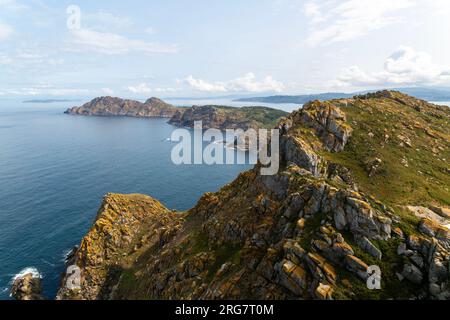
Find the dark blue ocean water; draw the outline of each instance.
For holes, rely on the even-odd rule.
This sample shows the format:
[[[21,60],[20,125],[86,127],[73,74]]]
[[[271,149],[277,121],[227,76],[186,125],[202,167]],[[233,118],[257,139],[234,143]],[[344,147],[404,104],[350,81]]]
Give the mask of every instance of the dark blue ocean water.
[[[62,113],[69,105],[24,104],[14,101],[0,100],[0,299],[8,299],[11,279],[23,269],[33,267],[43,276],[44,290],[47,297],[54,297],[64,265],[65,253],[80,241],[93,222],[103,197],[107,192],[124,193],[141,193],[148,194],[158,199],[169,208],[183,210],[191,208],[204,192],[217,190],[250,166],[246,165],[186,166],[177,166],[171,163],[170,155],[173,144],[166,140],[174,129],[162,119],[109,118],[69,116]]]

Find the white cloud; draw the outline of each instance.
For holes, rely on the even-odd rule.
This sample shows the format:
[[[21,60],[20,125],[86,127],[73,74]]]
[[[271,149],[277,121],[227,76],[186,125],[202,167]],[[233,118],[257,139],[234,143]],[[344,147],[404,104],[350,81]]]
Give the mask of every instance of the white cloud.
[[[22,50],[13,53],[9,53],[9,55],[0,55],[0,65],[7,65],[11,67],[25,69],[29,71],[36,68],[40,68],[46,66],[59,66],[64,64],[64,59],[50,56],[50,55],[39,52],[39,50],[32,51],[32,49],[22,51]]]
[[[404,9],[415,5],[415,1],[411,0],[350,0],[327,1],[319,3],[313,0],[304,5],[303,11],[310,23],[310,33],[306,41],[308,45],[315,46],[347,41],[362,37],[369,33],[403,21],[399,12]]]
[[[71,30],[72,39],[69,43],[68,49],[75,52],[86,51],[93,51],[98,53],[114,55],[119,54],[126,54],[131,52],[154,53],[176,53],[178,50],[178,46],[173,44],[163,44],[146,42],[141,40],[133,40],[117,34],[97,32],[88,29]]]
[[[356,86],[358,87],[371,86],[410,85],[424,85],[441,84],[450,80],[450,69],[435,64],[432,60],[432,56],[425,52],[416,51],[411,47],[401,46],[393,53],[388,58],[384,64],[383,70],[376,72],[367,72],[356,66],[348,67],[342,71],[336,82],[337,86]]]
[[[0,90],[4,95],[21,96],[67,96],[100,95],[113,95],[114,91],[109,88],[92,89],[71,87],[63,87],[55,86],[51,84],[47,83],[40,83],[18,88],[0,88]]]
[[[160,93],[172,93],[180,91],[180,88],[166,87],[159,87],[153,88],[147,83],[139,83],[139,84],[127,87],[127,90],[135,94],[147,95],[153,92]]]
[[[321,12],[320,7],[317,3],[316,3],[312,1],[305,4],[303,10],[306,17],[309,18],[311,23],[316,23],[320,22],[324,20],[324,18]]]
[[[27,6],[14,0],[0,0],[0,8],[3,10],[13,11],[14,12],[29,8]]]
[[[156,33],[159,32],[155,29],[151,27],[149,27],[145,29],[145,33],[149,34],[150,35],[158,34]]]
[[[129,86],[127,89],[131,92],[135,94],[148,94],[152,92],[152,90],[150,86],[146,83],[141,83],[133,86]]]
[[[106,94],[110,96],[114,95],[114,90],[113,90],[109,88],[103,88],[101,89],[102,93]]]
[[[224,84],[222,83],[209,83],[201,79],[196,79],[191,75],[186,78],[186,81],[189,85],[190,86],[196,90],[200,91],[209,92],[226,92],[227,90]]]
[[[283,91],[285,87],[283,83],[273,79],[271,76],[266,76],[262,81],[258,81],[253,73],[248,73],[245,75],[229,81],[223,82],[208,82],[204,80],[200,79],[196,79],[191,75],[185,79],[186,83],[194,89],[199,91],[208,92],[263,92],[272,91],[279,92]]]
[[[13,63],[13,61],[10,57],[2,55],[0,55],[0,65],[9,65]]]
[[[13,28],[10,26],[6,24],[0,22],[0,41],[6,40],[7,39],[11,36],[13,32]]]
[[[157,87],[159,88],[155,88],[155,92],[162,93],[171,93],[180,91],[180,88],[173,88],[171,87],[163,88]]]
[[[91,90],[87,89],[71,88],[58,88],[50,86],[45,85],[43,86],[37,85],[35,86],[27,87],[15,89],[3,89],[4,95],[32,96],[62,96],[79,95],[83,95],[92,94]]]
[[[105,29],[109,30],[113,29],[122,30],[131,27],[133,24],[130,18],[126,17],[118,16],[106,11],[101,10],[95,13],[83,14],[82,16],[83,22],[88,20],[89,25],[92,25],[100,29]]]

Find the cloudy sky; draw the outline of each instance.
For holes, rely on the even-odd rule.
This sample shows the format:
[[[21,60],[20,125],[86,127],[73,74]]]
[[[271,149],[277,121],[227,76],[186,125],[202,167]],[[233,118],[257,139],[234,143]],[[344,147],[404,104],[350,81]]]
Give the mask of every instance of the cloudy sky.
[[[330,91],[350,92],[356,90],[371,88],[430,85],[450,86],[450,43],[447,38],[450,28],[450,0],[234,0],[132,0],[124,1],[0,0],[0,96],[82,96],[115,95],[125,97],[143,98],[151,96],[169,97],[180,96],[211,96],[237,94],[297,94]]]

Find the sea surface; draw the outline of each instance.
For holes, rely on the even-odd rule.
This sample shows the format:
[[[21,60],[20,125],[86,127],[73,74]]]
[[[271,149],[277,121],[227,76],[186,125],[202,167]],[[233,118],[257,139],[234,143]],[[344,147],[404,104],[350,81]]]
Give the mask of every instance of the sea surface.
[[[151,195],[171,209],[186,210],[192,207],[203,193],[216,190],[235,179],[240,172],[249,169],[251,165],[174,165],[171,160],[171,150],[175,144],[167,140],[175,128],[167,124],[165,119],[112,118],[71,116],[62,113],[72,103],[36,104],[25,104],[18,101],[0,100],[0,299],[9,299],[9,290],[12,279],[19,274],[33,272],[43,277],[44,294],[51,299],[55,296],[61,273],[64,269],[65,255],[74,245],[78,244],[93,222],[104,195],[110,192],[119,193],[141,193]]]

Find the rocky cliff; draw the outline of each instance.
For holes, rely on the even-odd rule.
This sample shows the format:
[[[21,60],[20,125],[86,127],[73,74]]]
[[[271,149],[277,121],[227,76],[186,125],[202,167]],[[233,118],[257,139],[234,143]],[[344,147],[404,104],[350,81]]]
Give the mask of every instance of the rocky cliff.
[[[143,103],[133,100],[127,100],[111,97],[99,97],[87,103],[80,107],[74,107],[69,109],[64,113],[75,115],[106,116],[122,116],[146,118],[170,118],[180,110],[180,109],[164,102],[157,98],[151,98]]]
[[[141,195],[106,195],[95,224],[85,237],[70,264],[81,268],[81,287],[73,291],[66,286],[66,277],[58,294],[59,299],[392,299],[450,299],[450,242],[448,212],[450,201],[450,169],[447,164],[450,157],[450,110],[394,92],[385,91],[353,98],[309,103],[283,120],[290,128],[281,139],[282,165],[278,174],[271,176],[260,176],[259,164],[216,193],[206,193],[193,208],[186,212],[173,212],[152,198]],[[368,288],[369,266],[377,266],[381,272],[381,289],[376,291]]]
[[[222,106],[210,106],[193,106],[192,108],[178,111],[169,121],[170,124],[181,127],[187,127],[194,128],[194,121],[202,121],[204,130],[205,129],[213,128],[222,130],[229,129],[241,129],[246,130],[250,128],[254,129],[263,128],[270,128],[274,127],[280,118],[287,115],[287,113],[280,110],[264,107],[246,107],[238,108]]]

